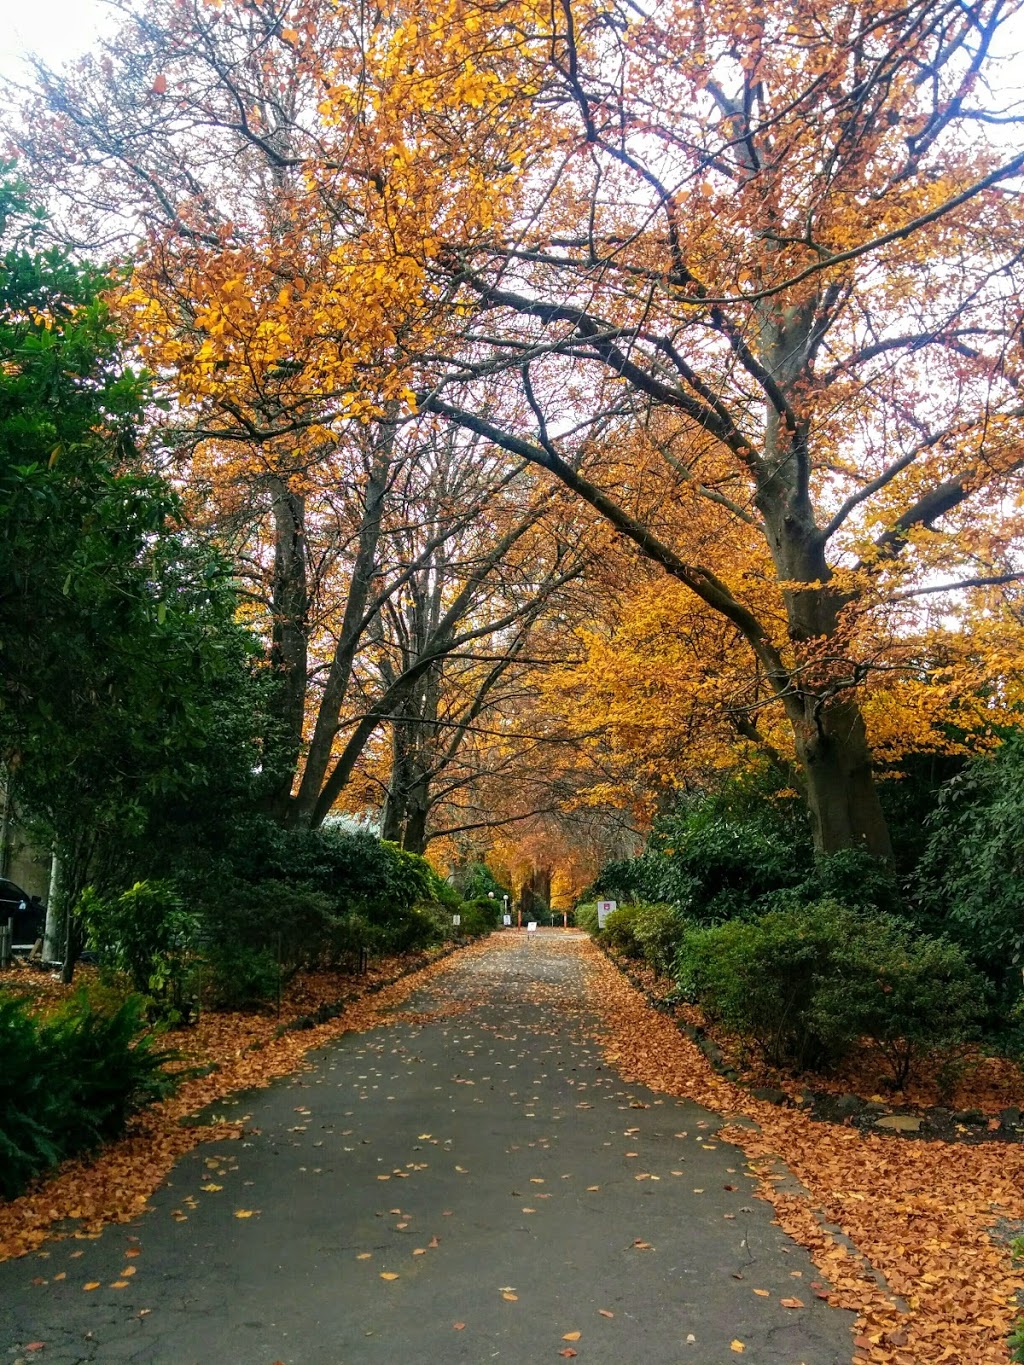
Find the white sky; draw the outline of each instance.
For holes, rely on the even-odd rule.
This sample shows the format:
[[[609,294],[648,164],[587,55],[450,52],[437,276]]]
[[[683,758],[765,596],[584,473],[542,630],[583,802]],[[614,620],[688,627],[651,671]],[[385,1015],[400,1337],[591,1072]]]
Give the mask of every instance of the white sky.
[[[59,65],[89,49],[99,28],[111,24],[111,8],[100,0],[0,0],[0,75],[17,80],[24,70],[19,56],[26,52],[36,52],[52,65]]]

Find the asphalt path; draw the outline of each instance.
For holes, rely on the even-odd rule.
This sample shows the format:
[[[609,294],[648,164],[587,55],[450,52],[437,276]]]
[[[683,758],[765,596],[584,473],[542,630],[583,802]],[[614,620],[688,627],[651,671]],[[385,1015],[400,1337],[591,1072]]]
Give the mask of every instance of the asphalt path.
[[[850,1360],[852,1315],[831,1309],[813,1293],[816,1272],[806,1253],[774,1224],[737,1147],[716,1140],[718,1115],[624,1081],[604,1062],[586,1006],[583,965],[572,939],[506,937],[480,956],[459,958],[402,1006],[387,1027],[352,1035],[309,1055],[307,1068],[265,1090],[235,1097],[216,1107],[226,1117],[248,1116],[244,1140],[201,1146],[182,1160],[136,1223],[111,1226],[94,1240],[53,1240],[30,1256],[0,1266],[0,1365],[138,1362],[153,1365],[439,1365],[498,1361],[518,1365],[578,1358],[580,1365],[733,1365],[832,1365]]]

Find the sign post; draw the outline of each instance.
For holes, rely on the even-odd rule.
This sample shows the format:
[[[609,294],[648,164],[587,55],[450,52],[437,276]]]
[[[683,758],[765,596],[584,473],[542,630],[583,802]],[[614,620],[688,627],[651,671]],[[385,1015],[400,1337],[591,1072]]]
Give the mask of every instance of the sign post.
[[[601,900],[597,902],[598,922],[599,929],[604,929],[608,915],[614,912],[617,908],[617,902],[613,900]]]

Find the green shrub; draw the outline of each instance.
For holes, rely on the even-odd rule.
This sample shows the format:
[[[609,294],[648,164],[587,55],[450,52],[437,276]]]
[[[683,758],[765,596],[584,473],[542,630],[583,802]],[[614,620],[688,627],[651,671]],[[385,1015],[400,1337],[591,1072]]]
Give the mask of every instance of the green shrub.
[[[630,958],[642,958],[642,948],[636,936],[636,922],[641,907],[637,904],[626,904],[618,908],[606,917],[604,929],[600,931],[602,941],[612,950]]]
[[[770,1064],[821,1065],[838,1054],[816,1030],[813,1008],[819,983],[831,971],[844,934],[856,931],[856,917],[841,907],[827,904],[799,910],[774,912],[752,922],[734,921],[715,927],[692,930],[685,934],[678,955],[680,987],[703,1007],[710,1017],[753,1042]]]
[[[680,986],[714,1018],[754,1043],[770,1064],[821,1067],[840,1058],[860,1037],[872,1040],[890,1067],[896,1086],[904,1087],[917,1060],[928,1051],[948,1047],[967,1038],[984,1008],[984,983],[959,949],[945,940],[912,935],[905,924],[891,917],[866,915],[830,900],[808,906],[772,912],[754,920],[689,931],[684,937],[678,956]]]
[[[681,916],[669,906],[656,904],[635,906],[632,932],[644,960],[661,975],[669,975],[673,971],[677,952],[687,927]]]
[[[484,920],[491,930],[496,929],[501,922],[502,908],[502,903],[485,896],[466,900],[463,904],[473,908]]]
[[[657,818],[641,857],[606,865],[598,876],[594,891],[617,899],[671,904],[711,924],[747,912],[752,904],[769,892],[801,882],[811,865],[811,845],[805,812],[799,799],[780,790],[780,775],[772,768],[730,777],[718,792],[683,796],[675,811]]]
[[[817,856],[806,877],[795,886],[772,893],[763,898],[762,907],[766,909],[787,909],[824,900],[835,901],[851,909],[888,914],[899,914],[903,907],[898,883],[892,867],[883,860],[859,849],[845,849],[828,856]]]
[[[574,913],[575,925],[594,937],[598,932],[598,913],[596,903],[582,903],[576,906]]]
[[[9,1199],[21,1191],[32,1177],[76,1153],[91,1148],[123,1131],[127,1116],[145,1104],[168,1093],[174,1083],[163,1068],[174,1054],[156,1048],[154,1035],[143,1028],[144,1000],[134,996],[111,1010],[97,1009],[82,990],[51,1017],[39,1020],[24,1003],[0,994],[0,1195]]]
[[[1019,991],[1021,969],[1024,964],[1024,822],[1024,734],[1016,733],[1007,738],[995,754],[980,756],[941,788],[936,809],[929,823],[929,841],[915,883],[916,900],[923,920],[959,942],[1000,991],[1005,1006],[1011,1003]]]
[[[962,949],[945,939],[914,935],[896,920],[880,918],[864,918],[856,935],[843,945],[837,957],[837,975],[820,983],[813,1010],[819,1034],[828,1038],[832,1029],[841,1048],[863,1035],[871,1040],[886,1060],[897,1088],[904,1088],[918,1059],[932,1051],[951,1048],[971,1036],[985,1008],[987,990],[985,981],[971,966]]]
[[[204,1000],[205,1007],[217,1010],[236,1011],[258,1008],[276,999],[282,980],[282,970],[272,952],[265,948],[255,949],[247,948],[235,943],[213,945],[205,955]]]
[[[493,931],[495,925],[490,914],[481,909],[478,903],[472,902],[465,902],[457,912],[460,916],[460,924],[455,932],[461,937],[479,937]]]
[[[96,955],[102,967],[126,974],[135,990],[152,998],[158,1013],[181,1016],[187,1009],[200,921],[196,913],[186,909],[174,886],[166,881],[139,882],[115,898],[100,898],[92,888],[84,889],[75,912],[85,929],[88,946]]]

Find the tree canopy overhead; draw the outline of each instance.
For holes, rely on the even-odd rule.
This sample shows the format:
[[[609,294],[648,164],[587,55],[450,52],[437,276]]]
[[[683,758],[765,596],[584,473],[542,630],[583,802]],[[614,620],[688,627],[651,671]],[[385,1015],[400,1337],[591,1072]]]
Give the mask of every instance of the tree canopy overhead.
[[[442,380],[422,403],[546,468],[736,631],[770,696],[750,698],[747,720],[755,720],[769,698],[785,715],[820,849],[860,844],[886,856],[890,845],[874,789],[860,691],[879,668],[910,671],[931,624],[919,602],[950,584],[987,587],[1019,578],[1017,496],[1023,452],[1020,389],[1021,260],[1020,143],[1006,134],[1021,118],[1011,95],[1002,107],[990,85],[994,49],[1016,8],[997,2],[967,9],[944,2],[821,7],[675,3],[645,9],[564,2],[555,11],[549,67],[558,85],[560,165],[536,193],[536,212],[517,235],[461,253],[461,285],[478,310],[470,358],[453,372],[480,376],[475,404],[447,398]],[[498,369],[521,374],[520,390],[488,399]]]
[[[891,846],[872,777],[872,754],[939,745],[964,696],[1012,698],[1020,631],[1012,600],[1019,574],[1021,240],[1019,106],[994,88],[1017,4],[793,5],[558,3],[554,6],[396,3],[375,10],[314,0],[265,4],[134,1],[122,36],[63,76],[44,71],[20,141],[42,172],[70,154],[82,169],[69,216],[85,235],[129,218],[139,226],[134,277],[119,304],[177,401],[186,478],[211,491],[234,535],[247,505],[275,663],[281,677],[282,808],[320,819],[348,778],[347,744],[371,721],[408,738],[415,723],[402,695],[365,692],[392,599],[367,584],[412,584],[431,559],[386,560],[409,506],[393,496],[439,417],[471,433],[481,470],[495,471],[495,501],[480,502],[481,531],[502,500],[500,455],[548,472],[585,508],[579,523],[629,599],[636,553],[673,577],[691,596],[678,624],[701,680],[680,714],[696,733],[705,710],[795,768],[821,851],[857,844],[887,857]],[[310,647],[323,591],[344,604],[326,658]],[[311,579],[313,545],[350,545],[330,579]],[[355,494],[329,543],[341,489]],[[973,622],[985,623],[985,650],[968,639]],[[580,649],[565,619],[566,659]]]

